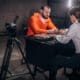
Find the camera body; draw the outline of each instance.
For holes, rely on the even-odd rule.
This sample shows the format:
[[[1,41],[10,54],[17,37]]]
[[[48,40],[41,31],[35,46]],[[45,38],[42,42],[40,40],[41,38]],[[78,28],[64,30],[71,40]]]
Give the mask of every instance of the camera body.
[[[14,37],[15,37],[17,33],[17,29],[16,24],[12,23],[6,23],[5,26],[7,31],[9,35],[9,36]]]
[[[9,36],[14,37],[17,35],[17,30],[16,23],[19,17],[20,16],[16,16],[12,23],[6,23],[5,26],[7,31],[9,35]]]

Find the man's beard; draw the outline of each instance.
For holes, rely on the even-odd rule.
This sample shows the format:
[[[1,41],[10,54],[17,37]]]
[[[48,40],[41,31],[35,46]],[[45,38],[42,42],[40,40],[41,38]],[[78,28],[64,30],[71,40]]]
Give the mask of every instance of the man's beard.
[[[49,16],[45,16],[43,15],[41,16],[45,19],[48,19]]]

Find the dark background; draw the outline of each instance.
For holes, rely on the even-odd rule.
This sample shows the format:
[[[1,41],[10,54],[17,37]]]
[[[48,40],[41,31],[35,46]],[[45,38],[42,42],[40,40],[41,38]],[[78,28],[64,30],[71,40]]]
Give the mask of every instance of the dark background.
[[[24,18],[27,20],[29,16],[31,11],[35,9],[39,9],[42,5],[49,4],[51,7],[52,11],[51,16],[52,20],[58,28],[65,28],[69,26],[69,20],[67,16],[68,8],[67,6],[68,0],[0,0],[0,32],[4,32],[5,31],[5,27],[4,26],[6,22],[12,22],[14,18],[16,15],[20,16],[20,17],[17,23],[18,27],[18,29],[21,29],[22,26],[21,25],[23,21]],[[72,0],[74,4],[72,5],[74,6],[78,6],[76,5],[80,6],[80,0]]]

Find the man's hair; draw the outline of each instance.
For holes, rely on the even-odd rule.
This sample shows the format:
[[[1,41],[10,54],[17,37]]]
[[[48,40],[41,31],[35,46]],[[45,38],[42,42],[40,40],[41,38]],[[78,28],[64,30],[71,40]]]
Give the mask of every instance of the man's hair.
[[[48,5],[44,5],[43,7],[42,5],[40,9],[43,10],[44,10],[45,7],[50,8],[50,6]]]
[[[74,15],[78,20],[80,23],[80,7],[76,8],[72,8],[69,13],[70,15]]]

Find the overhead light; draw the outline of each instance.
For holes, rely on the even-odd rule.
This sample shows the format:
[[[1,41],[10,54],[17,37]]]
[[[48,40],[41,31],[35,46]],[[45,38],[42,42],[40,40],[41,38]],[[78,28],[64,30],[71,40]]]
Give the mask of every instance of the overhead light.
[[[68,0],[68,8],[71,8],[72,6],[72,0]]]

